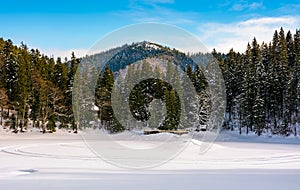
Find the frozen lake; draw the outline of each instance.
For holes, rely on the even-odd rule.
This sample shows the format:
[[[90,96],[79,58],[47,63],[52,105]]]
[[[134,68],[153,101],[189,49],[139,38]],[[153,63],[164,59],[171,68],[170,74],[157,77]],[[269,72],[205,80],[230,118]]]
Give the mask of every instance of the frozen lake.
[[[1,133],[0,140],[0,189],[73,189],[154,189],[244,189],[300,189],[300,146],[297,139],[268,139],[253,137],[244,137],[221,134],[218,139],[206,154],[199,154],[198,140],[193,139],[179,156],[155,168],[137,170],[122,168],[109,164],[98,157],[88,148],[79,135],[63,133],[51,134],[41,134],[37,133],[17,134]],[[130,144],[133,140],[123,135],[123,140]],[[150,144],[156,143],[149,140]]]

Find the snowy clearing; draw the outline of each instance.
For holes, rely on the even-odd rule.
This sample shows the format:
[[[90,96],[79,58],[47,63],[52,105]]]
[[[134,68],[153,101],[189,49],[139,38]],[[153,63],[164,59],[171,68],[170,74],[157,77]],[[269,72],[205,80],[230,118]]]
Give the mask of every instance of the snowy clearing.
[[[281,137],[274,138],[236,135],[229,132],[221,133],[217,140],[205,154],[199,154],[199,146],[202,142],[198,141],[196,136],[181,154],[163,165],[145,170],[135,170],[120,168],[107,163],[99,158],[88,148],[79,135],[66,133],[44,134],[37,133],[13,134],[0,132],[0,183],[1,189],[73,189],[162,189],[204,189],[246,189],[300,189],[300,144],[298,139],[294,137],[285,138]],[[126,133],[118,136],[123,141],[134,144],[134,138]],[[151,140],[142,142],[152,144],[159,138],[152,135]]]

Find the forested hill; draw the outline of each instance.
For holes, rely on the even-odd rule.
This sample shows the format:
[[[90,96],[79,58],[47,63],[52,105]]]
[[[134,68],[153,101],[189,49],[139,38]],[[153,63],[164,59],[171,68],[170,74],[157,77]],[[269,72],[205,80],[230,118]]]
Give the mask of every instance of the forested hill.
[[[118,70],[123,69],[128,65],[144,59],[154,57],[159,58],[159,57],[163,59],[168,57],[172,57],[174,64],[180,66],[181,70],[187,67],[187,65],[191,65],[193,68],[195,65],[193,61],[193,60],[183,53],[175,49],[169,49],[171,48],[161,46],[161,45],[149,42],[143,41],[144,42],[134,43],[130,45],[126,45],[122,47],[122,50],[117,53],[108,61],[108,65],[109,65],[113,72],[120,71]]]
[[[6,40],[0,39],[0,66],[1,76],[0,80],[1,104],[1,114],[0,125],[15,132],[24,132],[30,127],[40,128],[42,132],[53,132],[58,128],[68,128],[76,131],[78,127],[75,122],[72,107],[72,88],[76,71],[79,64],[83,58],[76,58],[73,52],[70,60],[58,58],[56,60],[41,53],[36,49],[29,50],[27,46],[22,43],[19,47],[14,45],[11,40]],[[134,62],[148,58],[166,58],[184,69],[190,67],[189,72],[192,72],[193,60],[183,53],[173,49],[149,42],[144,41],[111,49],[110,52],[117,52],[107,63],[111,69],[108,73],[122,69]],[[110,100],[105,104],[107,94],[104,94],[102,98],[96,95],[96,103],[108,105],[109,106],[98,113],[111,126],[113,122],[111,106]],[[99,53],[83,59],[88,59],[92,57],[93,61],[103,59],[103,53]],[[98,80],[99,84],[96,87],[96,93],[102,87],[101,81],[106,80],[105,76],[100,75]],[[198,68],[198,73],[202,72]],[[104,74],[104,70],[100,73]]]
[[[226,85],[227,105],[224,127],[225,129],[238,130],[242,133],[254,132],[258,134],[269,133],[287,135],[298,135],[300,96],[300,30],[293,33],[289,31],[286,34],[282,28],[278,31],[275,31],[271,42],[257,42],[255,38],[248,44],[245,52],[236,52],[232,49],[228,54],[218,53],[215,49],[212,53],[219,62]],[[74,53],[69,60],[58,58],[56,60],[40,53],[39,50],[29,50],[26,45],[22,44],[18,47],[13,44],[11,40],[0,39],[0,106],[1,110],[0,125],[15,132],[24,131],[29,127],[35,127],[40,128],[42,132],[53,131],[57,128],[69,128],[76,131],[77,127],[74,121],[72,109],[72,87],[74,79],[74,75],[81,58],[76,58]],[[190,57],[174,49],[170,49],[150,42],[142,42],[124,46],[108,63],[111,70],[108,69],[105,76],[113,80],[113,72],[121,69],[125,69],[127,65],[149,57],[169,56],[174,58],[173,61],[187,72],[194,85],[204,83],[195,66]],[[114,125],[113,118],[109,107],[104,109],[107,113],[97,113],[103,117],[108,114],[106,118],[110,124]],[[98,79],[103,81],[104,74]]]

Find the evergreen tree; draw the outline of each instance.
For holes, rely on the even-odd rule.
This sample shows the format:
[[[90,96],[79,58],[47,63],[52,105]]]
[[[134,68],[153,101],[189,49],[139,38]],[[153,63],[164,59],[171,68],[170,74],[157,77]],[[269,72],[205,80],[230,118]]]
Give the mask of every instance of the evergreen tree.
[[[112,71],[109,69],[108,65],[106,65],[102,76],[98,79],[98,82],[96,90],[96,94],[95,98],[96,98],[95,102],[99,109],[98,116],[100,120],[105,122],[108,123],[109,123],[113,120],[113,111],[111,103],[111,96],[112,88],[114,84],[114,80]],[[109,126],[107,126],[109,129],[110,125],[110,123]]]
[[[21,132],[23,132],[23,127],[27,127],[25,125],[27,118],[24,116],[28,115],[27,113],[29,109],[30,86],[30,65],[31,59],[27,48],[26,45],[22,44],[20,50],[21,50],[18,57],[19,67],[17,74],[18,78],[15,85],[16,100],[17,104],[16,109],[19,113],[21,122],[20,124],[21,128]]]
[[[192,82],[196,81],[195,80],[195,78],[192,67],[190,66],[192,65],[188,65],[187,68],[186,73],[188,77],[189,77]]]
[[[294,40],[291,32],[289,30],[286,37],[287,55],[288,53],[287,57],[288,55],[288,64],[289,68],[293,67],[295,60],[295,51]]]
[[[7,94],[10,101],[10,102],[14,102],[15,101],[15,97],[14,89],[17,79],[17,71],[19,67],[19,65],[17,61],[17,56],[15,46],[13,46],[13,44],[11,40],[8,40],[6,41],[1,54],[3,55],[4,61],[3,59],[4,64],[3,73],[3,77],[5,85],[6,91],[7,89]]]
[[[243,109],[243,122],[246,126],[246,133],[250,132],[248,130],[252,131],[254,114],[252,109],[254,105],[256,93],[256,86],[254,78],[253,73],[255,73],[255,66],[252,61],[252,52],[250,44],[248,44],[244,59],[244,64],[247,69],[243,79],[242,94],[241,104]]]
[[[201,92],[205,90],[208,85],[208,84],[202,71],[199,65],[196,65],[196,68],[194,74],[194,84],[193,84],[195,88],[196,92],[200,93]]]
[[[68,79],[68,67],[64,64],[62,62],[60,57],[58,57],[56,63],[54,71],[54,77],[55,79],[54,84],[57,86],[65,93],[67,89]]]
[[[264,99],[261,97],[260,92],[260,91],[259,88],[255,98],[255,105],[254,103],[252,110],[253,108],[253,116],[254,114],[253,121],[254,129],[255,133],[259,136],[261,135],[265,127],[265,110]]]
[[[8,97],[6,93],[6,92],[5,88],[0,88],[0,107],[1,111],[0,120],[0,126],[4,125],[3,124],[4,110],[4,108],[7,108],[8,102],[9,102]]]
[[[167,115],[163,123],[163,125],[159,126],[159,129],[164,130],[173,130],[178,128],[179,121],[178,112],[179,111],[176,106],[176,98],[174,89],[170,89],[170,91],[167,87],[165,93],[165,97],[166,113],[167,111],[166,115]]]
[[[74,52],[73,51],[71,55],[70,68],[68,74],[67,91],[66,89],[65,98],[65,110],[61,110],[65,112],[64,114],[66,115],[69,122],[72,126],[72,128],[76,133],[78,127],[75,122],[75,119],[73,114],[72,101],[72,95],[74,82],[74,78],[77,70],[77,68],[80,62],[80,59],[77,59]]]
[[[288,61],[288,57],[286,39],[285,34],[283,28],[281,28],[279,34],[279,61],[278,59],[279,67],[278,72],[279,77],[280,91],[280,116],[283,120],[284,122],[284,118],[285,102],[284,102],[286,95],[286,91],[287,83],[289,76]],[[287,123],[283,123],[284,126],[288,124]]]
[[[226,112],[228,117],[226,120],[227,122],[225,123],[226,127],[230,127],[231,130],[233,130],[232,119],[232,115],[234,104],[234,99],[236,95],[237,86],[235,86],[236,84],[236,74],[235,76],[236,70],[236,57],[235,53],[232,48],[230,51],[227,59],[224,59],[223,75],[225,82],[227,99],[227,103]]]

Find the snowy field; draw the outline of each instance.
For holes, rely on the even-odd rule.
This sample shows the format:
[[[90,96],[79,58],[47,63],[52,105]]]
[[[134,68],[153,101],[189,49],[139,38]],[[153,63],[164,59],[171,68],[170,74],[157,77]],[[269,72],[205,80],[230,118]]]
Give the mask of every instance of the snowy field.
[[[245,190],[252,189],[270,189],[274,190],[289,189],[300,189],[300,139],[293,137],[286,138],[280,137],[257,137],[253,135],[241,136],[227,132],[221,133],[208,152],[199,155],[199,142],[196,135],[180,155],[164,164],[154,168],[137,170],[121,168],[107,163],[95,155],[85,144],[80,135],[60,132],[53,134],[42,134],[35,132],[20,134],[13,134],[1,131],[0,136],[0,190],[15,189],[29,190],[38,189],[48,190],[57,189],[113,189],[133,190],[138,189],[170,189],[174,190],[181,189],[241,189]],[[134,143],[130,135],[122,134],[122,140]],[[153,140],[148,142],[154,144]]]

